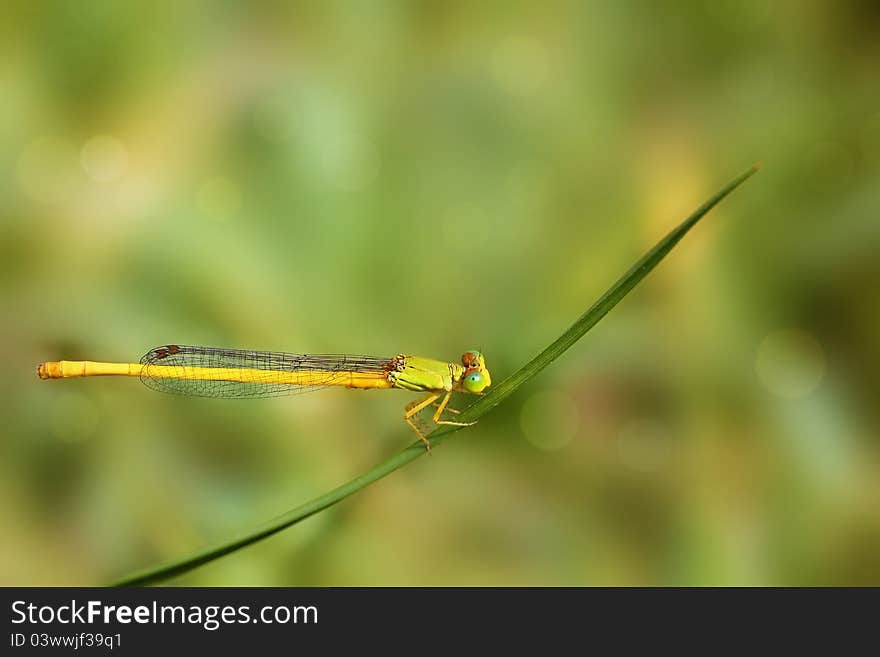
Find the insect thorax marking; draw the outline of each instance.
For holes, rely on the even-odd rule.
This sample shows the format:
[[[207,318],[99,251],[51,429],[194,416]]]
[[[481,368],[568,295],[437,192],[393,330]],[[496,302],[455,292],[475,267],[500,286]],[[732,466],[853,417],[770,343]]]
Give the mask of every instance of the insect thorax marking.
[[[386,366],[386,379],[395,386],[398,386],[400,375],[398,374],[405,369],[406,356],[402,354],[398,354],[390,360]]]

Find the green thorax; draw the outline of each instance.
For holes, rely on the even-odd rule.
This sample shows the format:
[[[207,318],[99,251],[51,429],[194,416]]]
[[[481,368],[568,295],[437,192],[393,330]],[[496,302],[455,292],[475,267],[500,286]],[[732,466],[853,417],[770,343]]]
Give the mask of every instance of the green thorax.
[[[465,368],[458,364],[409,355],[398,355],[393,361],[394,367],[388,374],[388,379],[395,388],[419,392],[426,391],[450,391],[460,382],[465,372]]]

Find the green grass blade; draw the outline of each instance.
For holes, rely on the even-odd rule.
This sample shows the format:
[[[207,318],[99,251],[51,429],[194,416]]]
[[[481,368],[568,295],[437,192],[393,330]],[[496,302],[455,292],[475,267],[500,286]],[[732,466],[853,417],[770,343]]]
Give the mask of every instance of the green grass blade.
[[[658,264],[697,222],[725,197],[761,168],[758,164],[737,177],[707,201],[659,242],[638,261],[564,333],[539,354],[513,374],[492,387],[491,391],[461,413],[460,419],[465,422],[479,419],[552,362],[575,343],[622,299]],[[153,584],[184,573],[277,533],[331,506],[384,477],[426,453],[421,441],[415,441],[409,447],[365,473],[261,526],[235,538],[178,560],[134,573],[116,582],[116,586]],[[447,426],[430,433],[432,445],[437,446],[461,428]]]
[[[755,165],[729,183],[672,230],[641,258],[624,274],[565,332],[533,359],[499,384],[493,386],[493,390],[470,407],[462,415],[463,421],[471,421],[483,415],[511,394],[526,381],[534,376],[574,344],[636,286],[672,249],[697,222],[722,200],[749,178],[760,170],[761,165]]]

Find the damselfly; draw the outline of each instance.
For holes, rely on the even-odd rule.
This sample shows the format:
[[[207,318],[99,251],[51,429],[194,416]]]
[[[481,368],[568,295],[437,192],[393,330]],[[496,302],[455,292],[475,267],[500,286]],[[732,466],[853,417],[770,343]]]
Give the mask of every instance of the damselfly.
[[[461,364],[402,354],[389,358],[341,354],[314,355],[177,345],[167,345],[150,350],[138,363],[113,363],[86,361],[42,362],[37,369],[40,379],[48,379],[112,375],[139,377],[144,384],[155,390],[185,395],[218,398],[261,398],[301,393],[332,386],[354,389],[399,389],[427,394],[405,406],[404,418],[429,450],[428,429],[419,423],[418,413],[429,406],[437,408],[432,418],[435,425],[469,426],[475,424],[442,419],[444,411],[459,414],[447,405],[453,392],[480,394],[492,383],[482,353],[471,350],[462,355]]]

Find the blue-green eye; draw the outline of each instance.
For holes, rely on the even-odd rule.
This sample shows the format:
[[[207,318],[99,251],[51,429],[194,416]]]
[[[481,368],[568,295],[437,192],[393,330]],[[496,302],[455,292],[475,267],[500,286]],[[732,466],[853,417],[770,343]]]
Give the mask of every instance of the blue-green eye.
[[[479,393],[486,387],[483,375],[479,372],[472,372],[466,376],[463,382],[464,387],[468,392]]]

